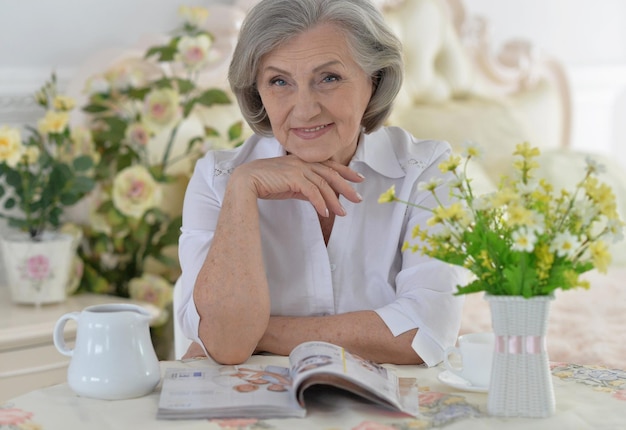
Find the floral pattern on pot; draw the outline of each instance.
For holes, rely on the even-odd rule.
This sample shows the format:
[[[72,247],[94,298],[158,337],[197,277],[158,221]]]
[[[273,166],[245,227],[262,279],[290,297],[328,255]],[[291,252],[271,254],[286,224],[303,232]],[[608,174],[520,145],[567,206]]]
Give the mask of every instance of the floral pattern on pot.
[[[22,279],[29,281],[33,289],[40,293],[44,281],[54,278],[54,273],[51,267],[49,259],[44,255],[37,254],[26,258],[20,268]]]

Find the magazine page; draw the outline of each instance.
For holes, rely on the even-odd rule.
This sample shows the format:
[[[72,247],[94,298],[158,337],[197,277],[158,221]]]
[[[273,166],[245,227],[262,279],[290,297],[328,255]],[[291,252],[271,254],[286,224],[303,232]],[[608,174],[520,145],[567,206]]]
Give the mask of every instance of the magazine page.
[[[312,385],[321,384],[332,385],[349,391],[375,402],[407,413],[415,416],[419,412],[417,384],[413,378],[404,378],[401,382],[394,372],[380,365],[364,359],[336,345],[324,342],[306,342],[294,348],[290,355],[290,361],[293,384],[299,403],[303,404],[304,390]]]
[[[157,417],[159,419],[231,418],[252,418],[305,417],[305,409],[296,401],[289,369],[282,366],[236,365],[234,366],[215,366],[199,368],[168,368],[164,376]]]

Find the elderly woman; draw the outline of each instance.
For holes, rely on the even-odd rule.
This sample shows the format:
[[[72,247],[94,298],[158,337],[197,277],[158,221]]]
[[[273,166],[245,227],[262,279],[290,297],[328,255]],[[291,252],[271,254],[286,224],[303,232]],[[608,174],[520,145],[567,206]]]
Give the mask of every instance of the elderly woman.
[[[285,355],[303,341],[320,340],[337,344],[362,357],[377,362],[434,365],[441,361],[444,349],[454,343],[460,326],[461,298],[452,295],[463,274],[453,267],[401,247],[416,224],[426,228],[429,212],[400,204],[378,204],[379,195],[394,185],[399,198],[432,207],[435,200],[416,184],[442,175],[437,166],[451,155],[448,143],[418,140],[399,128],[382,127],[401,84],[403,67],[400,43],[384,22],[380,12],[366,0],[263,0],[251,9],[243,24],[229,70],[229,80],[245,118],[256,134],[235,150],[210,152],[198,162],[185,197],[180,245],[183,297],[176,313],[184,333],[194,341],[186,356],[207,354],[220,363],[241,363],[257,351]],[[442,187],[438,195],[443,202],[448,198],[447,187]]]

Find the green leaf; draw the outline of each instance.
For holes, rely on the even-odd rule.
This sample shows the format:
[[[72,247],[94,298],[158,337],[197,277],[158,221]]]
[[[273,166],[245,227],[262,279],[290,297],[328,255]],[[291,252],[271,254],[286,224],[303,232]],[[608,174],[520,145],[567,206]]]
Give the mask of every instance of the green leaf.
[[[215,128],[206,126],[205,125],[204,130],[205,136],[210,137],[219,137],[220,135],[220,133]]]
[[[93,161],[92,157],[88,155],[83,155],[78,157],[73,160],[73,168],[77,171],[81,172],[86,171],[92,168],[94,164]]]
[[[175,78],[175,82],[176,82],[178,88],[178,92],[181,94],[186,94],[190,92],[195,88],[195,84],[190,80],[187,79]]]
[[[128,96],[132,99],[137,100],[143,100],[147,94],[151,91],[151,87],[147,87],[143,88],[130,88],[127,92]]]
[[[62,204],[66,206],[70,206],[75,204],[76,203],[80,200],[80,196],[74,193],[70,192],[66,192],[62,194],[61,195],[59,199]]]
[[[167,62],[173,61],[175,55],[177,51],[176,46],[157,46],[149,48],[145,55],[145,59],[150,57],[155,56],[158,61]]]
[[[215,89],[209,89],[201,94],[196,98],[197,102],[205,106],[209,107],[215,104],[230,104],[231,102],[228,96],[223,90]]]
[[[13,170],[8,170],[10,171],[6,172],[5,177],[6,184],[15,189],[18,194],[21,189],[22,185],[21,184],[21,177],[19,173],[17,171]]]
[[[4,208],[8,210],[15,208],[17,203],[15,198],[11,197],[9,198],[7,198],[4,203]]]
[[[229,140],[232,141],[240,138],[242,134],[243,130],[243,125],[242,121],[238,121],[229,128],[228,131]]]
[[[90,113],[100,113],[108,111],[109,109],[108,107],[103,105],[97,104],[90,104],[85,106],[81,109],[85,112]]]
[[[474,280],[474,281],[467,285],[463,286],[458,286],[458,290],[455,294],[455,295],[459,295],[479,292],[485,290],[485,284],[480,280]]]
[[[186,154],[189,154],[194,146],[197,144],[195,143],[199,143],[203,142],[204,138],[200,136],[197,136],[189,140],[186,150]]]
[[[83,176],[76,176],[74,179],[72,189],[74,192],[79,193],[81,197],[89,192],[94,188],[96,184],[95,180],[89,177]]]
[[[188,117],[194,106],[197,102],[197,99],[193,98],[183,105],[183,117]]]

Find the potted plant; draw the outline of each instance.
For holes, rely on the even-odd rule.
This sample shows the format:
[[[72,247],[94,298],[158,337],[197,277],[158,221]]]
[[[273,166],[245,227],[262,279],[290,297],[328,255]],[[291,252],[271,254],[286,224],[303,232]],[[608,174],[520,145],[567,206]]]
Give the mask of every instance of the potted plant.
[[[419,189],[430,192],[438,203],[434,208],[422,207],[433,214],[427,228],[415,227],[412,233],[415,244],[405,243],[406,248],[467,269],[473,276],[468,285],[459,285],[456,294],[484,292],[492,310],[492,324],[496,338],[488,405],[489,411],[492,415],[542,417],[551,415],[555,408],[545,342],[549,304],[557,289],[566,290],[577,287],[589,288],[589,283],[578,276],[594,268],[606,272],[611,260],[608,242],[621,240],[623,224],[617,212],[615,196],[609,186],[600,182],[596,176],[604,169],[589,158],[582,178],[573,189],[556,191],[546,180],[534,177],[540,151],[524,142],[516,147],[513,177],[503,177],[496,192],[480,195],[474,193],[471,180],[466,173],[469,160],[480,155],[479,147],[468,145],[464,158],[455,154],[439,166],[441,171],[450,174],[451,181],[448,185],[437,179],[418,184]],[[449,185],[452,204],[445,205],[437,198],[437,190]],[[400,202],[413,205],[396,197],[392,187],[380,197],[380,202]]]
[[[1,240],[5,266],[13,300],[19,303],[38,304],[63,301],[66,297],[65,290],[76,244],[73,236],[57,231],[61,225],[65,208],[74,205],[92,189],[95,183],[92,177],[95,155],[89,139],[89,132],[81,129],[72,130],[69,125],[69,113],[74,107],[74,100],[57,92],[55,74],[35,95],[36,102],[47,111],[36,128],[28,127],[30,134],[28,138],[22,139],[20,130],[6,126],[0,127],[0,199],[2,206],[0,217],[5,218],[14,230]]]

